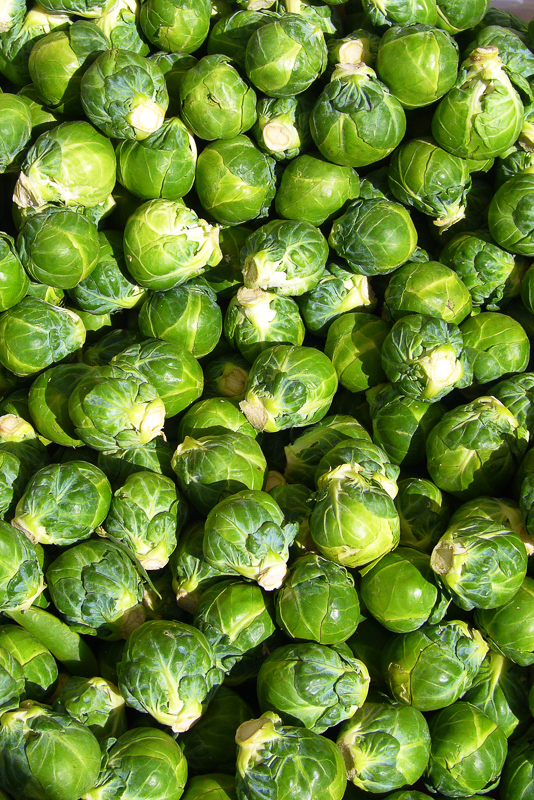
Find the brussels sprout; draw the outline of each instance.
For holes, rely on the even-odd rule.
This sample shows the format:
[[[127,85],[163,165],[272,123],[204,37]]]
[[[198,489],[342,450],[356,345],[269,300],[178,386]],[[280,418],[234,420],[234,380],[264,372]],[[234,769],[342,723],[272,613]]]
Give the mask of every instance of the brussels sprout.
[[[488,225],[491,233],[497,244],[512,253],[528,256],[534,255],[534,230],[529,215],[529,211],[534,193],[534,176],[526,173],[514,176],[497,189],[490,203],[488,214]]]
[[[369,481],[374,481],[385,489],[390,496],[394,498],[397,492],[396,480],[399,474],[399,468],[391,463],[386,454],[381,448],[370,442],[366,438],[360,439],[355,438],[339,442],[330,449],[320,461],[315,473],[315,482],[318,486],[321,477],[332,470],[344,465],[355,471],[360,473],[361,477]]]
[[[162,339],[185,348],[196,358],[200,358],[210,353],[219,341],[222,331],[222,312],[216,300],[216,296],[205,280],[197,278],[175,287],[168,291],[151,293],[142,308],[139,317],[139,328],[144,336]]]
[[[329,38],[327,42],[328,58],[328,63],[330,68],[334,68],[338,63],[349,64],[357,64],[362,62],[370,66],[374,66],[380,40],[380,36],[365,29],[357,29],[340,38]]]
[[[527,800],[532,791],[534,784],[534,751],[532,747],[532,733],[529,733],[510,747],[501,776],[499,791],[502,800],[514,800],[518,798],[522,800]]]
[[[366,14],[373,26],[392,25],[411,25],[419,23],[433,26],[437,21],[437,12],[435,0],[399,0],[362,0],[362,4]]]
[[[87,346],[81,351],[80,356],[81,362],[90,366],[107,366],[113,356],[132,344],[139,342],[142,338],[140,332],[121,328],[115,328],[105,334],[92,345]]]
[[[119,688],[128,705],[141,712],[150,714],[159,723],[170,726],[176,734],[189,729],[205,710],[217,686],[222,682],[223,674],[217,664],[211,647],[203,634],[191,625],[175,621],[147,621],[129,635],[118,667]]]
[[[245,53],[247,44],[250,37],[257,29],[276,18],[273,13],[260,8],[260,10],[239,9],[223,15],[216,21],[211,30],[207,43],[208,54],[222,54],[234,60],[240,67],[244,66]],[[262,3],[260,5],[267,6],[269,1]]]
[[[0,646],[9,652],[14,659],[21,665],[24,681],[23,696],[27,699],[42,702],[53,693],[57,682],[58,674],[58,668],[56,660],[50,652],[36,637],[19,625],[0,625]]]
[[[473,374],[473,382],[481,384],[489,383],[510,373],[522,373],[528,366],[530,354],[530,344],[526,333],[519,322],[506,315],[493,312],[484,312],[466,319],[460,327],[463,337],[465,354]]]
[[[414,707],[424,712],[440,709],[456,702],[470,687],[489,649],[480,632],[464,622],[452,620],[435,625],[426,624],[417,630],[395,636],[388,644],[383,654],[383,670],[391,692],[397,702]]]
[[[437,25],[452,34],[455,34],[465,29],[471,28],[480,23],[488,11],[489,4],[489,0],[473,0],[468,5],[458,0],[437,0],[437,6],[438,14]]]
[[[0,315],[0,364],[18,376],[27,376],[36,373],[75,352],[85,341],[85,329],[78,315],[71,311],[54,306],[31,296],[26,296],[17,304]]]
[[[22,155],[30,139],[32,131],[32,120],[30,111],[26,102],[14,94],[2,93],[0,97],[0,111],[1,115],[0,132],[0,173],[11,172],[18,172]]]
[[[478,497],[459,506],[450,518],[451,525],[472,520],[474,516],[498,524],[517,532],[526,544],[524,527],[519,506],[515,501],[509,498]]]
[[[400,541],[401,545],[415,548],[428,553],[444,532],[450,515],[450,506],[448,498],[431,481],[420,478],[406,478],[398,481],[398,493],[395,499],[395,504],[399,515],[400,525]]]
[[[407,397],[391,384],[383,384],[367,393],[374,438],[377,444],[383,448],[392,462],[404,466],[408,466],[421,463],[425,457],[425,445],[429,432],[441,418],[445,410],[441,402],[431,403]]]
[[[527,681],[522,669],[491,649],[485,659],[470,688],[463,699],[480,710],[501,727],[507,737],[516,736],[524,731],[529,724]]]
[[[355,272],[366,275],[387,274],[408,261],[413,254],[417,244],[417,233],[407,209],[399,204],[386,199],[365,200],[361,199],[353,202],[345,214],[334,221],[328,242],[336,253],[347,260],[350,268]]]
[[[422,776],[427,765],[430,751],[430,736],[427,722],[419,710],[412,708],[404,708],[384,703],[368,702],[349,720],[342,725],[337,740],[337,744],[343,756],[349,780],[364,791],[373,793],[393,790],[416,781]]]
[[[445,414],[430,432],[427,442],[427,467],[431,478],[438,487],[466,500],[482,494],[492,494],[506,485],[514,472],[517,462],[526,450],[528,434],[503,404],[494,397],[481,397],[471,403],[453,409]]]
[[[323,475],[318,483],[317,503],[310,517],[310,531],[313,540],[322,554],[336,563],[349,567],[359,567],[384,555],[398,545],[400,533],[398,515],[391,497],[378,480],[364,478],[357,468],[350,465],[342,465]]]
[[[2,516],[13,510],[22,495],[27,484],[34,472],[49,463],[49,457],[46,448],[38,438],[36,432],[31,425],[15,414],[9,413],[0,417],[0,511]]]
[[[384,298],[384,302],[388,313],[395,320],[409,314],[416,313],[438,318],[448,323],[460,324],[472,311],[472,300],[469,290],[454,270],[436,261],[422,263],[409,263],[395,271],[389,281]],[[443,299],[445,295],[448,301],[444,304]]]
[[[240,351],[245,358],[252,363],[258,355],[276,343],[282,342],[286,344],[301,345],[304,339],[305,329],[296,302],[291,298],[258,289],[252,289],[241,287],[230,301],[224,320],[224,330],[227,340]]]
[[[250,362],[238,352],[230,351],[210,359],[204,366],[204,397],[208,399],[220,397],[227,399],[236,406],[244,400],[250,367]],[[257,435],[256,429],[253,435]]]
[[[222,572],[239,575],[256,581],[264,590],[271,591],[280,587],[287,573],[289,550],[298,530],[297,523],[286,524],[283,513],[277,503],[266,493],[254,489],[235,492],[215,504],[207,516],[203,546],[205,558],[211,566]]]
[[[71,23],[70,17],[63,13],[50,13],[40,5],[36,4],[26,12],[26,4],[24,8],[24,18],[3,35],[0,40],[0,70],[7,80],[19,87],[23,87],[31,80],[28,67],[28,60],[32,47],[40,38],[54,30],[66,30]]]
[[[159,129],[163,122],[169,99],[163,73],[155,63],[131,51],[117,48],[102,53],[86,70],[81,81],[81,100],[84,111],[90,121],[108,137],[121,139],[142,140]]]
[[[401,104],[377,78],[375,71],[364,63],[354,64],[338,64],[330,81],[319,96],[310,117],[310,129],[315,144],[324,157],[335,164],[360,167],[375,163],[390,154],[402,140],[406,131],[406,117]]]
[[[518,138],[523,121],[524,111],[521,100],[504,70],[496,46],[475,48],[461,66],[456,84],[439,103],[432,120],[432,133],[439,146],[459,157],[481,160],[504,153]],[[458,0],[446,0],[456,4]]]
[[[467,520],[451,525],[433,549],[431,560],[432,568],[446,587],[456,605],[467,610],[474,608],[497,608],[512,599],[522,585],[527,569],[527,552],[519,534],[500,524],[474,517]]]
[[[246,136],[237,136],[231,139],[213,142],[206,147],[198,157],[195,187],[202,207],[218,222],[224,225],[236,225],[267,215],[271,203],[276,193],[274,170],[274,161],[259,151]]]
[[[511,286],[516,268],[514,257],[493,243],[488,235],[483,232],[471,233],[466,232],[454,236],[440,253],[440,261],[455,271],[468,289],[471,295],[474,308],[483,306],[490,310],[498,310],[500,304],[511,297]]]
[[[116,161],[112,143],[85,121],[64,122],[41,134],[26,155],[14,192],[14,202],[22,208],[38,208],[47,203],[59,203],[70,206],[94,207],[107,200],[115,185]]]
[[[198,49],[208,35],[212,7],[209,0],[145,0],[141,7],[140,22],[143,31],[149,41],[157,47],[165,51],[190,53]]]
[[[59,800],[77,800],[93,787],[98,778],[101,754],[98,741],[87,727],[65,713],[55,711],[28,700],[16,710],[4,713],[1,718],[0,735],[0,768],[3,786],[21,800],[31,800],[38,797]]]
[[[18,503],[12,524],[28,536],[30,541],[49,544],[68,545],[89,537],[94,530],[103,522],[109,510],[111,499],[111,487],[103,471],[86,461],[71,461],[64,464],[52,464],[37,471],[27,485],[24,494]]]
[[[195,140],[179,117],[171,117],[163,122],[160,128],[140,142],[123,140],[116,147],[117,165],[117,180],[134,195],[145,200],[163,198],[173,201],[178,201],[190,191],[194,183],[197,152]]]
[[[257,104],[257,121],[252,130],[253,135],[259,147],[277,161],[282,161],[295,158],[308,148],[311,142],[309,123],[310,114],[316,99],[309,93],[304,93],[294,97],[283,97],[279,98],[267,97],[259,98]]]
[[[532,578],[526,577],[519,590],[512,599],[498,608],[490,609],[477,609],[475,613],[476,623],[486,636],[493,649],[521,666],[527,666],[534,663],[534,629],[532,611],[534,607],[534,582]]]
[[[129,557],[115,547],[101,540],[91,540],[74,546],[66,550],[53,561],[46,571],[47,585],[53,602],[59,612],[74,629],[110,641],[128,637],[135,628],[142,624],[145,618],[144,608],[141,604],[143,593],[142,581]]]
[[[204,399],[191,405],[181,418],[178,429],[178,440],[183,441],[186,436],[198,439],[202,436],[210,436],[233,432],[242,433],[255,438],[258,433],[248,422],[243,414],[238,410],[234,404],[222,397]]]
[[[29,288],[29,279],[25,272],[15,246],[13,238],[7,234],[0,232],[0,313],[19,303],[27,293]]]
[[[99,27],[109,40],[112,48],[120,48],[132,51],[142,56],[147,56],[149,52],[149,47],[138,23],[140,4],[137,0],[111,0],[105,7],[102,14],[93,21]],[[152,58],[157,64],[161,66],[160,62]]]
[[[105,679],[98,677],[88,679],[81,677],[71,676],[61,688],[56,697],[53,706],[54,710],[67,713],[73,718],[84,724],[95,736],[99,741],[103,741],[110,737],[116,738],[126,732],[125,705],[124,700],[118,691],[117,687]]]
[[[7,711],[17,709],[24,693],[25,683],[23,670],[21,665],[8,650],[0,645],[0,689],[1,693],[0,702],[0,710],[2,714]]]
[[[244,65],[248,78],[255,87],[270,97],[291,97],[305,91],[325,70],[327,63],[327,50],[323,33],[318,25],[300,15],[289,13],[265,24],[255,30],[250,37],[245,50]]]
[[[106,533],[127,546],[146,570],[161,569],[167,564],[169,557],[176,547],[178,534],[187,515],[187,506],[177,491],[173,481],[165,476],[147,471],[141,471],[129,476],[123,485],[115,493],[103,527]]]
[[[205,713],[190,730],[180,736],[180,740],[190,773],[203,775],[215,771],[221,773],[229,772],[233,776],[235,772],[236,753],[235,734],[238,727],[252,717],[253,711],[247,702],[231,689],[221,686],[210,703]],[[208,792],[206,796],[211,800],[226,800]]]
[[[420,24],[414,24],[404,27],[393,27],[386,31],[379,44],[376,65],[378,76],[405,108],[412,109],[432,104],[448,92],[456,82],[459,58],[458,46],[452,37],[443,30]]]
[[[228,576],[228,572],[222,572],[209,564],[206,560],[203,550],[204,532],[204,525],[201,521],[192,524],[181,532],[177,547],[170,558],[169,566],[172,574],[172,585],[175,592],[178,605],[194,614],[203,591],[210,586],[223,578]]]
[[[369,280],[366,276],[353,273],[334,263],[330,263],[317,285],[298,299],[299,307],[307,329],[311,333],[322,337],[326,336],[331,323],[347,312],[354,311],[373,310],[376,301],[374,293]]]
[[[327,412],[338,385],[337,375],[331,362],[326,355],[313,348],[281,344],[274,346],[259,355],[254,362],[250,371],[245,400],[240,403],[240,407],[250,423],[258,430],[274,432],[296,426],[301,426],[319,421]]]
[[[333,321],[328,330],[324,351],[331,360],[342,386],[353,392],[363,391],[385,380],[385,376],[380,359],[382,346],[391,329],[389,323],[371,314],[363,312],[344,313]]]
[[[194,777],[188,782],[181,800],[238,800],[235,791],[235,777],[222,774],[211,774]]]
[[[479,791],[487,792],[492,790],[498,783],[507,753],[507,744],[505,734],[495,722],[475,707],[465,702],[460,702],[443,709],[430,720],[430,729],[432,740],[430,756],[426,773],[426,780],[432,792],[441,791],[447,795],[456,797]]]
[[[236,794],[239,800],[260,800],[290,800],[297,790],[300,800],[313,800],[319,796],[329,800],[341,800],[344,795],[347,779],[341,753],[332,741],[304,728],[283,726],[280,717],[272,712],[266,712],[261,718],[245,722],[239,728],[236,734],[238,749],[236,783]]]
[[[346,641],[356,630],[360,616],[360,606],[353,579],[345,568],[313,553],[309,553],[294,561],[284,582],[276,597],[276,620],[285,633],[292,638],[315,641],[323,645],[338,645]]]

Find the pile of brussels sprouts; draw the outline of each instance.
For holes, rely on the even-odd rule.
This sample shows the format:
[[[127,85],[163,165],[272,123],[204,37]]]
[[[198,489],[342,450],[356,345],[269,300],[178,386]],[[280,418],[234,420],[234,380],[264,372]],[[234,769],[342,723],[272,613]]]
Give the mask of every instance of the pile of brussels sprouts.
[[[0,800],[438,800],[487,796],[493,800],[534,800],[534,560],[534,423],[534,127],[534,27],[480,0],[43,0],[1,0],[0,5],[0,724]]]

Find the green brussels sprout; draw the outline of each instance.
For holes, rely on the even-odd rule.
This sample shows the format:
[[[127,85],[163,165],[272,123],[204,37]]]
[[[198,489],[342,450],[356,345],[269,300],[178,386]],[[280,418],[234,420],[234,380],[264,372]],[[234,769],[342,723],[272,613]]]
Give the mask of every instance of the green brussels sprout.
[[[32,48],[29,58],[28,67],[32,81],[44,103],[52,110],[71,117],[79,117],[83,114],[80,98],[80,84],[83,73],[101,52],[109,49],[109,39],[94,23],[82,20],[74,23],[65,31],[55,31],[39,39]]]
[[[121,328],[114,328],[99,339],[95,343],[84,348],[80,354],[80,361],[89,366],[105,366],[109,365],[111,358],[130,345],[141,341],[141,335],[139,331]]]
[[[282,295],[299,296],[315,287],[324,273],[328,255],[328,245],[322,233],[311,223],[294,220],[274,220],[261,227],[248,237],[241,251],[241,261],[245,286],[250,289],[272,290]]]
[[[299,427],[319,421],[326,415],[338,386],[337,376],[331,361],[322,353],[314,348],[281,344],[273,346],[258,356],[251,367],[245,400],[240,403],[240,408],[254,428],[261,431],[274,432],[292,427]]]
[[[352,568],[364,565],[384,555],[398,545],[400,533],[399,520],[392,498],[377,479],[363,477],[356,466],[342,465],[323,475],[318,482],[317,501],[310,518],[310,530],[312,538],[321,554],[338,564]]]
[[[387,377],[400,392],[411,398],[428,402],[436,402],[448,394],[456,387],[463,387],[471,384],[471,372],[464,348],[462,332],[457,325],[421,314],[412,314],[401,318],[393,326],[383,342],[381,356],[383,369]]]
[[[210,32],[207,43],[208,54],[222,54],[234,60],[240,67],[244,67],[245,51],[250,36],[260,27],[276,18],[273,13],[260,8],[260,10],[240,9],[232,10],[222,15],[215,23]],[[262,6],[268,5],[269,1],[265,2],[259,1]]]
[[[141,205],[128,219],[124,233],[124,251],[128,271],[139,284],[149,289],[163,291],[173,288],[202,273],[206,265],[216,265],[222,257],[218,242],[218,228],[201,219],[180,200],[176,201],[159,198]]]
[[[455,271],[468,289],[471,295],[474,308],[482,306],[492,311],[498,310],[499,306],[511,297],[511,283],[517,268],[513,256],[493,243],[489,236],[483,232],[471,233],[467,232],[456,235],[445,245],[440,254],[440,261]]]
[[[399,467],[391,463],[386,454],[381,448],[364,438],[360,439],[355,438],[339,442],[330,449],[320,461],[315,473],[315,483],[318,484],[322,476],[334,469],[344,465],[360,473],[362,477],[369,481],[374,481],[383,487],[391,497],[395,498],[397,491],[396,481],[399,474]]]
[[[327,63],[327,50],[323,32],[318,25],[298,14],[286,13],[279,18],[268,22],[255,30],[250,36],[245,50],[244,65],[247,76],[253,85],[266,95],[272,97],[291,97],[305,91],[325,70]]]
[[[10,653],[13,658],[21,665],[24,681],[23,698],[42,702],[54,692],[58,677],[58,667],[55,659],[48,649],[34,636],[24,628],[18,625],[11,624],[0,626],[0,647]]]
[[[112,358],[111,364],[127,373],[139,374],[152,385],[165,405],[166,417],[172,417],[187,408],[201,396],[203,385],[203,372],[198,362],[190,352],[176,343],[154,339],[148,339],[138,344],[131,345]]]
[[[324,351],[331,360],[338,376],[340,384],[352,392],[359,392],[384,381],[386,377],[380,359],[382,347],[390,330],[390,324],[381,318],[365,312],[349,312],[341,315],[329,325]]]
[[[132,51],[142,56],[147,56],[149,52],[149,47],[138,23],[140,5],[138,0],[113,0],[106,4],[100,16],[93,21],[106,36],[112,48],[119,48]],[[156,59],[152,58],[159,66],[162,66]]]
[[[257,121],[252,130],[252,134],[260,148],[277,161],[283,161],[295,158],[308,148],[311,142],[311,137],[309,124],[310,114],[316,99],[309,93],[304,93],[294,97],[260,97],[257,102]]]
[[[194,615],[203,592],[210,586],[223,578],[228,576],[228,572],[222,572],[209,564],[206,559],[203,551],[204,531],[204,522],[196,522],[185,528],[180,535],[177,547],[170,558],[169,565],[172,576],[172,584],[178,605]]]
[[[534,579],[526,577],[517,593],[505,604],[493,609],[477,609],[475,613],[476,624],[480,627],[494,650],[521,666],[527,666],[534,663],[534,629],[532,611],[534,607]]]
[[[93,787],[98,778],[101,757],[99,742],[87,727],[65,713],[56,711],[28,700],[16,710],[4,713],[1,718],[0,733],[0,770],[2,774],[2,786],[22,800],[32,800],[37,797],[58,800],[77,800]]]
[[[439,147],[430,139],[420,138],[410,140],[402,144],[393,154],[388,171],[389,186],[395,198],[404,204],[410,206],[427,215],[434,218],[434,224],[441,230],[446,230],[465,217],[465,205],[468,192],[471,186],[471,180],[467,162]]]
[[[47,464],[49,460],[46,448],[38,438],[36,432],[31,425],[15,414],[9,413],[0,417],[0,513],[2,517],[9,512],[11,515],[27,484],[34,472]]]
[[[522,538],[525,544],[523,521],[518,503],[509,498],[479,497],[464,503],[458,507],[450,518],[450,525],[470,521],[475,517],[499,524],[514,531]]]
[[[163,198],[167,200],[178,201],[190,191],[194,183],[197,154],[196,142],[180,118],[172,117],[165,120],[159,129],[141,141],[121,140],[116,147],[117,165],[117,180],[135,196],[147,200]]]
[[[297,434],[295,439],[285,448],[286,464],[284,476],[290,484],[301,483],[311,487],[315,486],[314,475],[321,459],[327,452],[339,442],[353,438],[359,439],[366,438],[370,442],[371,438],[363,426],[354,417],[340,414],[334,414],[325,417],[317,423],[306,428]]]
[[[491,201],[488,212],[488,224],[490,232],[497,244],[512,253],[528,256],[534,255],[534,231],[529,215],[529,211],[534,193],[534,176],[525,172],[512,177],[497,189]]]
[[[273,602],[270,596],[263,591],[258,584],[230,579],[220,581],[204,590],[195,611],[194,624],[206,637],[213,649],[215,656],[226,675],[226,682],[235,685],[255,676],[271,645],[276,629]],[[207,521],[204,540],[206,548],[210,549],[212,529]]]
[[[321,225],[338,212],[343,209],[347,202],[359,196],[359,178],[355,170],[348,166],[339,166],[328,162],[320,156],[306,154],[293,159],[284,170],[275,200],[276,213],[281,217],[310,223],[317,226]]]
[[[534,751],[532,747],[532,734],[530,732],[510,747],[501,776],[499,787],[499,794],[502,800],[527,800],[532,791],[534,783]]]
[[[370,66],[374,66],[380,40],[380,36],[367,30],[361,28],[352,31],[341,38],[329,38],[327,42],[328,58],[328,66],[333,69],[338,63],[351,64],[357,64],[362,62]]]
[[[217,774],[196,776],[189,780],[186,786],[185,792],[182,796],[182,800],[238,800],[235,791],[235,779],[233,775]]]
[[[489,0],[472,0],[467,5],[460,0],[436,0],[437,8],[438,12],[437,25],[453,35],[463,30],[474,27],[482,21],[489,9]]]
[[[246,136],[240,135],[228,140],[215,141],[204,148],[198,157],[195,186],[202,207],[218,222],[224,225],[237,225],[267,215],[272,201],[276,193],[276,187],[274,171],[274,160],[262,153]]]
[[[38,554],[34,546],[22,532],[2,521],[0,521],[0,552],[2,556],[0,563],[0,611],[25,611],[34,603],[44,590],[45,586]]]
[[[425,624],[417,630],[395,636],[385,648],[382,661],[384,674],[392,694],[398,703],[411,706],[423,712],[437,710],[455,703],[471,686],[489,649],[480,632],[462,621],[453,620],[435,624]]]
[[[182,796],[187,777],[187,763],[179,744],[167,733],[158,729],[147,727],[139,727],[123,733],[117,738],[108,740],[108,752],[103,755],[103,766],[94,787],[84,795],[84,800],[151,800],[156,797],[160,800],[179,800]]]
[[[98,539],[80,543],[66,550],[53,561],[46,571],[47,584],[52,600],[58,611],[74,630],[96,636],[104,640],[112,641],[128,637],[135,628],[142,624],[145,618],[145,611],[141,604],[143,596],[143,586],[141,578],[127,555],[104,541]]]
[[[31,81],[28,66],[28,59],[33,46],[40,38],[54,30],[66,30],[71,23],[69,16],[64,13],[47,11],[41,4],[34,4],[26,13],[26,4],[24,8],[24,18],[3,34],[0,40],[0,72],[12,83],[19,87],[23,87]]]
[[[291,800],[297,791],[299,800],[314,800],[319,796],[329,800],[341,800],[344,795],[347,778],[342,756],[339,750],[332,741],[305,728],[283,726],[280,717],[272,712],[266,712],[259,719],[249,720],[240,726],[236,734],[238,748],[236,782],[236,794],[239,800]]]
[[[499,55],[507,69],[509,76],[515,85],[528,95],[528,81],[534,74],[534,56],[524,39],[518,31],[513,30],[509,22],[506,25],[491,23],[485,18],[482,28],[477,30],[475,41],[465,50],[469,52],[476,47],[496,46],[499,51]]]
[[[52,13],[62,13],[79,16],[83,18],[98,18],[103,11],[106,5],[106,0],[44,0],[43,7]]]
[[[208,35],[212,8],[210,0],[145,0],[141,6],[140,21],[143,32],[151,44],[165,51],[191,53],[198,49]]]
[[[175,287],[171,290],[151,293],[142,307],[139,317],[139,328],[144,337],[154,337],[183,347],[198,359],[206,355],[215,348],[221,336],[223,323],[221,310],[217,302],[215,293],[203,278],[197,278]]]
[[[8,650],[0,645],[0,710],[2,713],[13,710],[18,708],[22,697],[24,695],[25,683],[23,670],[21,665]]]
[[[206,514],[224,498],[246,489],[258,491],[262,488],[267,467],[265,459],[259,445],[253,438],[242,433],[231,432],[219,435],[204,436],[197,439],[188,436],[176,449],[172,458],[172,467],[177,476],[178,484],[181,490],[191,502],[201,513]]]
[[[528,365],[530,356],[530,344],[526,333],[520,323],[507,315],[494,312],[483,312],[465,319],[460,328],[464,343],[464,352],[472,371],[474,383],[483,384],[491,382],[511,373],[520,373],[525,371]]]
[[[250,129],[256,121],[256,93],[242,78],[226,55],[215,54],[202,57],[196,65],[186,72],[180,84],[180,111],[182,119],[191,131],[203,140],[230,139]]]
[[[166,564],[177,543],[177,537],[187,515],[187,507],[171,479],[153,472],[143,471],[130,475],[122,486],[114,494],[108,514],[103,525],[105,533],[127,546],[146,570],[162,569]]]
[[[134,375],[115,366],[105,366],[94,368],[75,385],[69,400],[68,410],[75,429],[75,433],[84,443],[97,450],[103,451],[131,447],[149,442],[161,434],[165,415],[165,407],[155,388],[138,373]]]
[[[63,685],[55,698],[53,706],[54,710],[66,713],[86,726],[100,742],[112,737],[116,738],[122,735],[126,730],[125,703],[117,688],[110,682],[100,677],[87,678],[72,676]]]
[[[480,397],[473,402],[448,411],[429,433],[426,447],[428,471],[433,482],[441,489],[447,491],[463,500],[467,500],[483,494],[491,495],[504,487],[513,475],[518,461],[526,450],[528,435],[508,409],[494,397]]]
[[[334,263],[330,263],[317,285],[300,297],[297,302],[308,331],[317,336],[325,337],[331,323],[347,312],[368,310],[372,311],[376,303],[376,299],[368,277],[363,275],[355,274]]]
[[[0,173],[17,172],[20,168],[20,161],[30,139],[32,131],[32,120],[30,111],[26,102],[16,95],[3,92],[0,96],[0,111],[1,115],[0,132]]]
[[[12,524],[24,533],[32,542],[61,545],[69,545],[87,538],[104,520],[110,507],[111,499],[111,487],[105,474],[97,467],[87,461],[71,461],[63,464],[52,464],[37,471],[27,485],[24,494],[18,503]]]
[[[17,238],[17,247],[21,261],[31,278],[41,283],[64,289],[70,289],[89,276],[98,263],[99,241],[97,226],[83,215],[70,208],[50,208],[26,219]]]
[[[450,514],[450,506],[448,498],[431,481],[421,478],[403,478],[398,483],[398,493],[395,499],[395,504],[399,515],[400,525],[400,543],[404,546],[418,549],[429,554],[433,546],[445,531]]]
[[[214,397],[199,401],[190,406],[180,420],[178,431],[178,440],[183,441],[186,436],[198,439],[202,436],[211,436],[235,432],[245,434],[253,438],[257,437],[257,432],[250,424],[236,406],[227,399],[220,397]]]
[[[258,289],[252,289],[241,287],[229,302],[224,321],[224,330],[226,338],[251,364],[258,355],[276,343],[282,342],[286,344],[301,345],[304,339],[305,329],[296,302],[291,298]]]
[[[522,668],[490,649],[470,688],[463,698],[467,702],[476,707],[501,727],[507,737],[515,737],[525,731],[529,724],[528,697],[528,684]]]
[[[433,427],[442,417],[445,409],[440,402],[432,403],[407,397],[391,384],[382,384],[367,393],[374,438],[377,444],[385,451],[392,462],[402,466],[409,466],[421,463],[425,458],[425,446],[428,435]]]
[[[316,643],[287,644],[274,650],[265,660],[259,670],[257,681],[257,692],[261,712],[274,711],[281,716],[285,723],[305,727],[319,734],[350,717],[363,705],[367,696],[370,680],[368,670],[362,662],[354,658],[347,645],[334,645],[330,647]]]
[[[409,708],[382,703],[367,702],[353,717],[341,726],[337,740],[337,744],[343,756],[349,780],[357,787],[366,792],[381,792],[394,790],[405,785],[414,783],[422,776],[427,765],[430,751],[430,736],[427,722],[421,712],[414,708]]]
[[[428,622],[434,624],[440,622],[444,615],[450,602],[440,591],[433,576],[429,555],[414,548],[400,547],[393,552],[386,554],[379,562],[361,571],[360,594],[365,607],[384,627],[396,633],[405,633],[416,630]]]
[[[211,646],[203,634],[193,626],[176,621],[155,620],[146,622],[131,633],[127,640],[121,660],[118,664],[119,688],[128,706],[149,714],[159,723],[170,726],[175,734],[188,730],[203,713],[218,685],[222,682],[223,674],[217,663]]]
[[[26,155],[14,192],[14,201],[21,209],[38,208],[48,203],[59,203],[70,206],[94,207],[107,200],[115,185],[116,159],[111,142],[95,130],[87,121],[64,122],[41,134]]]
[[[361,0],[364,10],[372,25],[376,26],[389,25],[412,25],[417,23],[431,25],[436,25],[437,18],[436,0]]]
[[[86,333],[82,322],[78,315],[71,311],[47,303],[27,295],[17,304],[0,315],[0,364],[18,376],[27,376],[38,372],[70,355],[83,345]]]
[[[430,105],[438,100],[450,90],[456,82],[459,58],[458,46],[453,38],[443,30],[423,24],[413,24],[403,27],[390,27],[379,42],[376,67],[379,78],[407,110]]]
[[[476,608],[496,608],[505,604],[519,591],[527,572],[527,551],[519,535],[507,526],[473,517],[450,526],[435,546],[431,556],[432,568],[451,596],[454,603],[465,610]]]
[[[291,566],[288,574],[276,597],[276,618],[279,625],[286,634],[294,639],[311,640],[323,645],[339,645],[346,641],[356,630],[360,616],[360,606],[353,578],[345,568],[313,553],[309,553],[295,560]]]
[[[129,50],[117,48],[102,52],[83,74],[81,81],[81,101],[84,112],[90,121],[109,138],[143,140],[162,126],[169,100],[164,76],[157,64]]]
[[[346,259],[350,268],[355,272],[370,276],[390,273],[411,259],[417,245],[417,233],[407,209],[395,202],[385,199],[361,199],[354,201],[344,215],[335,220],[329,238],[329,243],[338,255]]]
[[[211,358],[204,366],[204,397],[208,399],[219,397],[226,398],[237,407],[240,402],[244,400],[250,367],[250,362],[240,353],[232,351]],[[256,429],[253,437],[257,435]]]
[[[505,734],[497,724],[478,709],[466,702],[457,702],[442,710],[430,720],[430,728],[432,741],[429,761],[425,779],[432,792],[441,791],[446,795],[456,797],[479,791],[488,792],[497,786],[507,753],[507,743]]]
[[[439,103],[432,120],[432,134],[439,146],[457,156],[479,160],[503,154],[518,138],[523,122],[524,111],[522,102],[504,70],[497,47],[475,48],[467,59],[461,65],[456,84]],[[456,4],[458,0],[447,0],[447,2]]]
[[[335,164],[360,167],[375,163],[390,154],[402,140],[406,131],[406,118],[401,103],[377,77],[375,71],[364,63],[337,65],[330,81],[319,96],[310,116],[310,131],[317,148],[325,158]]]
[[[29,279],[24,269],[19,256],[17,252],[13,238],[6,233],[0,232],[0,312],[5,311],[13,306],[17,305],[27,294],[29,287]]]
[[[238,727],[252,717],[253,711],[247,702],[238,694],[225,686],[221,686],[211,701],[205,713],[190,730],[180,736],[180,742],[188,764],[189,772],[198,775],[215,772],[224,773],[229,772],[233,776],[235,772],[236,753],[235,736]],[[224,800],[208,792],[205,796],[212,800]]]
[[[279,506],[269,494],[253,488],[233,493],[218,502],[210,511],[206,521],[203,546],[205,558],[210,565],[221,572],[236,574],[255,581],[267,592],[280,588],[287,573],[289,550],[298,530],[297,523],[287,523]]]

